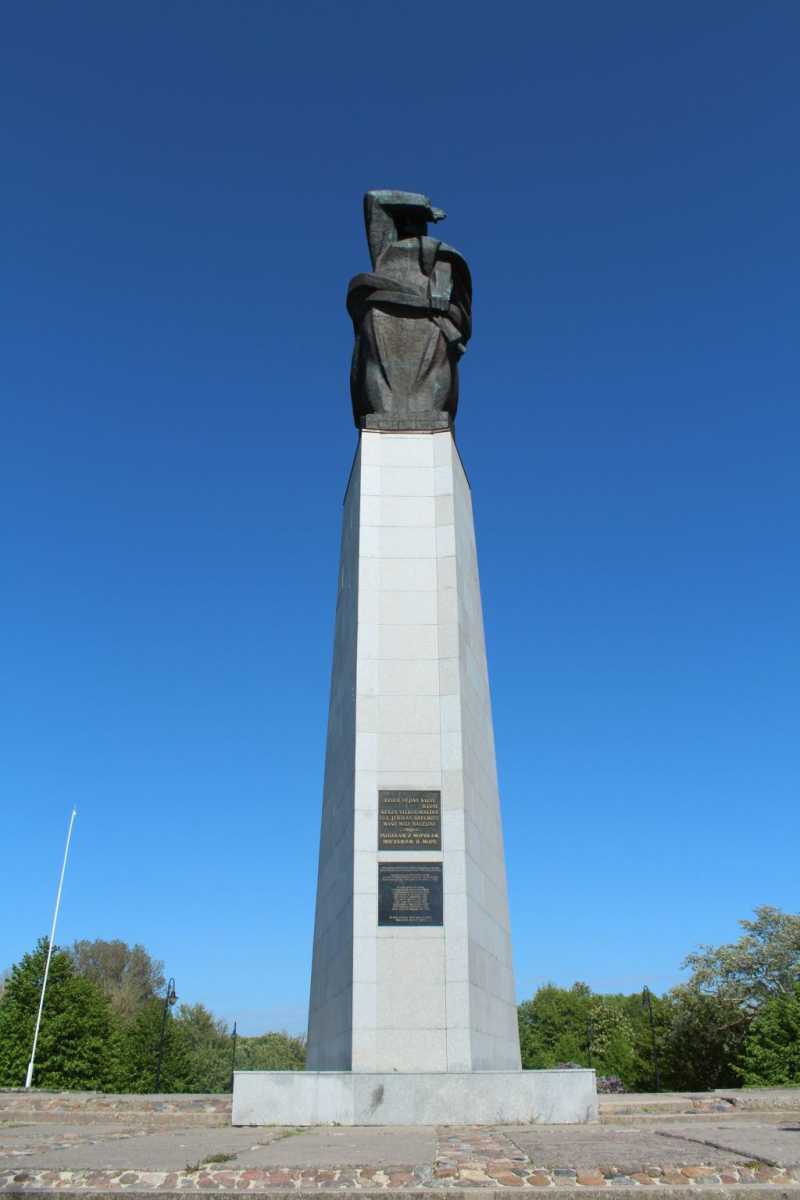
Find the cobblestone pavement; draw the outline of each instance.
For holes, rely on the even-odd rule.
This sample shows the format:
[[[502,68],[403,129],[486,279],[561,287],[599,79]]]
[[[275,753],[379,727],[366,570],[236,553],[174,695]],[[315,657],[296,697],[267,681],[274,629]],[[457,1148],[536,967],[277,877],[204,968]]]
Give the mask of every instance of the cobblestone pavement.
[[[466,1189],[555,1188],[580,1191],[634,1187],[687,1189],[748,1187],[800,1197],[800,1123],[784,1116],[740,1123],[709,1116],[659,1128],[650,1122],[638,1130],[630,1125],[526,1126],[484,1129],[443,1127],[437,1129],[320,1127],[303,1129],[196,1127],[178,1129],[97,1121],[95,1125],[41,1123],[21,1116],[17,1122],[0,1127],[0,1191],[20,1195],[35,1192],[99,1193],[292,1192],[462,1191]]]

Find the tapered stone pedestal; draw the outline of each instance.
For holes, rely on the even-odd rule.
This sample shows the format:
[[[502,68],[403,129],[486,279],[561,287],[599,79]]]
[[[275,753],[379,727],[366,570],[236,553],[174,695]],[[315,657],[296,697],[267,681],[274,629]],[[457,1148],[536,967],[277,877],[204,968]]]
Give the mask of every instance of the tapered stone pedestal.
[[[597,1116],[593,1072],[521,1072],[503,846],[484,634],[470,489],[450,430],[393,433],[363,430],[345,496],[321,834],[306,1073],[237,1073],[234,1095],[235,1123],[416,1123],[496,1122],[500,1120],[585,1121]]]
[[[345,499],[320,855],[307,1063],[310,1070],[423,1071],[519,1070],[520,1062],[502,837],[477,563],[469,486],[450,431],[394,434],[363,431]],[[379,863],[442,864],[443,924],[379,926],[378,897]],[[380,790],[441,792],[441,850],[378,850],[378,809]]]

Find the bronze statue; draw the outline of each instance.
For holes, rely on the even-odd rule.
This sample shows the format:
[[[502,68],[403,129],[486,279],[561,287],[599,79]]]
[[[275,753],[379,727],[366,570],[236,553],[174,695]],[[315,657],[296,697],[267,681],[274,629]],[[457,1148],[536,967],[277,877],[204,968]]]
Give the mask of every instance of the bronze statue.
[[[427,235],[427,223],[440,221],[447,215],[419,193],[381,190],[367,192],[364,198],[365,221],[373,272],[356,275],[348,286],[347,307],[354,324],[355,342],[351,371],[351,394],[356,427],[399,430],[452,428],[458,401],[458,363],[471,334],[471,277],[466,261],[455,249]]]

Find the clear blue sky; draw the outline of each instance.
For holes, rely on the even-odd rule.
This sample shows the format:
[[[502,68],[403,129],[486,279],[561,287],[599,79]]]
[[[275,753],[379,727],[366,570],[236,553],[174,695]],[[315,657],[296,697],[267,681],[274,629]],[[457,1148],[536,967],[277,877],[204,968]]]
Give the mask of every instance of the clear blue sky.
[[[0,72],[3,254],[2,317],[2,908],[0,966],[12,963],[47,930],[70,805],[79,809],[58,940],[122,937],[163,958],[183,1000],[201,1000],[248,1032],[305,1026],[341,503],[355,442],[347,391],[352,332],[343,306],[347,278],[368,266],[360,197],[371,186],[422,190],[451,214],[440,232],[470,259],[475,281],[475,335],[463,365],[459,443],[474,488],[520,998],[544,981],[586,980],[598,990],[672,986],[688,949],[737,937],[737,921],[762,902],[797,910],[800,669],[798,446],[799,7],[794,1],[487,3],[424,6],[304,2],[76,3],[15,4],[4,9]]]

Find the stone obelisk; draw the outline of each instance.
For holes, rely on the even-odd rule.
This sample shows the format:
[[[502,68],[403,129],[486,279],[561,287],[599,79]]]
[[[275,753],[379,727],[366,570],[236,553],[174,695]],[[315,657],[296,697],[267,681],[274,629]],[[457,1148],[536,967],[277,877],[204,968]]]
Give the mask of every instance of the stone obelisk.
[[[327,751],[309,1026],[308,1068],[319,1070],[390,1071],[519,1070],[520,1060],[503,849],[478,574],[469,487],[450,431],[387,433],[364,429],[346,496]]]
[[[457,364],[471,333],[471,280],[460,253],[427,234],[427,223],[445,217],[420,194],[382,191],[365,196],[365,215],[373,272],[352,279],[347,302],[357,336],[350,380],[359,441],[345,494],[320,846],[306,1073],[236,1073],[234,1123],[450,1123],[589,1120],[597,1113],[593,1071],[521,1071],[503,843],[471,493],[453,435],[458,395]]]

